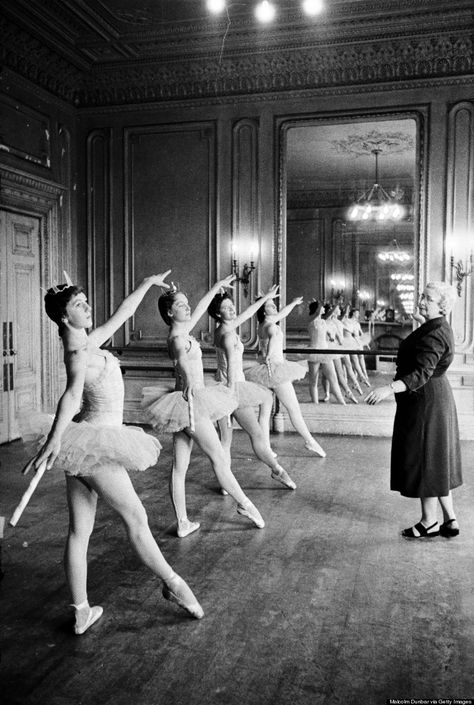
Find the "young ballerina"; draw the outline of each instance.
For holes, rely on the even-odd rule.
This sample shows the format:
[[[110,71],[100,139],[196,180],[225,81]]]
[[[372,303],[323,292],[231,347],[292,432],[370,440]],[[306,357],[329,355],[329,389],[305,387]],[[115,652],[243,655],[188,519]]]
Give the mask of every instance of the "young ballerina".
[[[333,356],[329,353],[315,353],[308,356],[309,389],[312,403],[319,404],[318,391],[318,383],[319,371],[321,371],[328,386],[328,390],[333,393],[338,403],[345,405],[345,401],[338,380],[334,364]],[[310,347],[320,349],[328,348],[327,329],[327,324],[322,316],[324,312],[324,303],[313,300],[309,305],[310,321],[308,325],[308,330],[310,341]]]
[[[299,363],[286,360],[283,352],[284,341],[279,322],[290,314],[295,307],[303,302],[302,297],[298,297],[279,311],[273,300],[268,300],[257,310],[259,345],[259,353],[263,358],[263,362],[245,370],[246,379],[273,390],[277,398],[287,410],[292,424],[295,429],[303,438],[307,449],[322,457],[326,456],[325,452],[312,436],[304,420],[292,382],[304,378],[307,370]],[[270,421],[270,416],[264,420],[269,429]]]
[[[351,348],[363,349],[356,334],[355,319],[351,317],[352,309],[351,305],[347,305],[344,310],[341,319],[343,334],[344,347]],[[351,354],[350,357],[353,367],[358,377],[367,387],[371,386],[368,378],[363,355]]]
[[[255,455],[271,469],[271,477],[291,489],[296,489],[296,485],[285,470],[279,464],[268,442],[268,424],[266,420],[270,415],[273,402],[273,394],[262,386],[245,380],[243,369],[243,355],[244,347],[236,331],[239,326],[253,315],[265,302],[279,296],[275,285],[269,292],[237,316],[234,304],[229,292],[220,292],[215,295],[208,308],[209,315],[217,321],[214,340],[217,356],[217,367],[216,380],[226,385],[237,394],[238,406],[231,414],[250,438]],[[222,445],[227,455],[230,465],[231,459],[232,425],[226,416],[218,421]],[[263,416],[265,426],[261,426],[254,410],[255,406],[263,407],[263,411],[259,414],[259,419]]]
[[[185,294],[173,287],[159,298],[159,311],[164,321],[170,328],[168,338],[168,350],[175,367],[176,391],[163,394],[159,388],[148,387],[143,389],[142,407],[149,422],[159,431],[173,433],[173,461],[170,483],[170,493],[177,521],[177,535],[182,538],[199,529],[200,524],[189,520],[187,515],[185,489],[185,480],[194,440],[209,458],[219,484],[237,503],[237,512],[249,519],[259,528],[266,526],[258,510],[244,493],[231,471],[229,459],[220,442],[214,423],[234,411],[238,403],[233,391],[223,384],[205,385],[200,344],[189,334],[204,314],[211,300],[221,287],[227,287],[236,276],[231,275],[217,283],[199,302],[193,313]]]
[[[173,601],[200,620],[203,610],[185,581],[177,575],[165,559],[151,533],[145,509],[135,491],[127,470],[141,471],[156,464],[161,447],[159,442],[139,428],[124,426],[122,422],[124,390],[119,364],[113,354],[99,349],[134,312],[152,285],[168,286],[164,280],[170,271],[146,278],[122,303],[108,321],[88,334],[87,330],[92,326],[91,308],[83,290],[69,282],[49,289],[45,297],[45,312],[58,326],[63,345],[67,379],[66,388],[59,401],[55,417],[45,443],[34,459],[33,467],[38,469],[45,460],[48,469],[55,465],[65,471],[69,516],[69,529],[65,553],[65,569],[75,611],[75,634],[82,634],[103,615],[103,607],[89,605],[87,593],[87,552],[89,540],[94,524],[98,497],[102,498],[121,518],[131,544],[141,561],[163,581],[163,597]]]

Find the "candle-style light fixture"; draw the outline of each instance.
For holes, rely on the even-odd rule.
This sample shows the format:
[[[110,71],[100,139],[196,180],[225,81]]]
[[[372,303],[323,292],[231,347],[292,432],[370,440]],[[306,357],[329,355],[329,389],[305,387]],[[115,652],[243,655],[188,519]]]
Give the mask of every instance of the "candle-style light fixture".
[[[398,201],[391,197],[379,182],[378,163],[378,158],[382,151],[380,148],[375,148],[370,151],[375,156],[375,175],[374,182],[371,188],[362,194],[353,205],[349,207],[348,216],[349,220],[354,221],[365,221],[374,220],[379,221],[400,220],[404,214],[404,208]]]
[[[250,280],[252,273],[256,270],[255,259],[258,251],[257,246],[253,244],[249,254],[249,263],[245,262],[240,270],[238,259],[238,255],[239,249],[236,242],[234,242],[232,250],[232,273],[236,276],[236,281],[242,284],[243,293],[245,297],[248,297],[250,284]]]
[[[451,267],[454,271],[455,276],[456,280],[456,285],[458,296],[461,297],[462,295],[462,284],[465,279],[472,274],[472,252],[469,258],[469,266],[468,268],[464,266],[464,262],[460,259],[456,262],[453,253],[451,256]]]

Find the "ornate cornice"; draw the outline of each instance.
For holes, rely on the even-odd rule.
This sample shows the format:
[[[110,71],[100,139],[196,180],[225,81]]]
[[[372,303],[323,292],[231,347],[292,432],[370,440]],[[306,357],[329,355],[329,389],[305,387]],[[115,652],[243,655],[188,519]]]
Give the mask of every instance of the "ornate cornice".
[[[1,60],[4,65],[55,95],[81,108],[200,100],[235,99],[241,96],[259,96],[326,89],[340,89],[361,86],[380,86],[392,82],[412,87],[416,81],[469,78],[473,71],[472,33],[468,19],[473,15],[467,8],[428,12],[426,7],[413,24],[407,23],[407,13],[416,15],[416,2],[406,0],[399,9],[384,17],[364,6],[366,14],[354,31],[357,2],[352,4],[353,19],[349,12],[334,25],[325,19],[324,33],[289,25],[277,31],[270,32],[255,52],[255,32],[242,21],[222,53],[217,51],[212,38],[208,39],[200,32],[188,34],[189,24],[165,41],[158,31],[124,35],[115,43],[96,41],[82,48],[76,63],[17,26],[10,20],[0,19],[2,38]],[[88,68],[84,68],[84,56],[91,58]]]

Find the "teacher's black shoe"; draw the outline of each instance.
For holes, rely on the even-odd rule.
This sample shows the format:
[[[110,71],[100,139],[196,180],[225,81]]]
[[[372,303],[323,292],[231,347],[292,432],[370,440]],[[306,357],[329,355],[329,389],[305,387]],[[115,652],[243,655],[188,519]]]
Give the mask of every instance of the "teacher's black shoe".
[[[438,536],[440,532],[438,528],[438,522],[436,521],[430,527],[426,527],[420,522],[412,527],[402,530],[402,537],[413,539],[430,538]]]
[[[454,518],[440,525],[440,533],[443,537],[447,538],[451,538],[459,535],[460,531],[459,528],[454,528],[449,525],[457,520]]]

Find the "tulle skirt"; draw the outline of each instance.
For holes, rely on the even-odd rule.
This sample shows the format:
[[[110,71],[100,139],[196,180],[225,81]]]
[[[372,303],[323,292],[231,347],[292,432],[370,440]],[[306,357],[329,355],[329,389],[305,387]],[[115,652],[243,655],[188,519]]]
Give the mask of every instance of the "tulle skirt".
[[[284,383],[299,380],[304,378],[307,372],[307,361],[296,362],[284,360],[274,363],[269,361],[255,365],[243,371],[247,380],[263,386],[272,389]]]
[[[61,437],[61,450],[55,462],[55,468],[63,470],[67,475],[82,476],[96,475],[103,467],[120,466],[132,471],[143,471],[156,464],[162,447],[159,441],[138,427],[121,425],[114,426],[101,425],[96,422],[81,421],[69,423]],[[38,415],[33,424],[30,419],[28,431],[23,434],[24,440],[40,439],[39,447],[43,446],[54,419],[51,415]],[[35,424],[37,431],[35,435]]]
[[[236,383],[236,388],[238,403],[238,408],[243,408],[251,406],[253,407],[261,404],[266,401],[271,397],[271,393],[261,385],[253,382],[245,381],[241,381]]]
[[[142,407],[147,421],[160,432],[166,432],[175,433],[191,426],[192,419],[207,418],[214,422],[229,415],[237,408],[238,402],[236,397],[230,389],[221,383],[215,383],[194,390],[191,403],[184,399],[182,391],[163,393],[163,388],[155,387],[145,387],[142,392]]]

